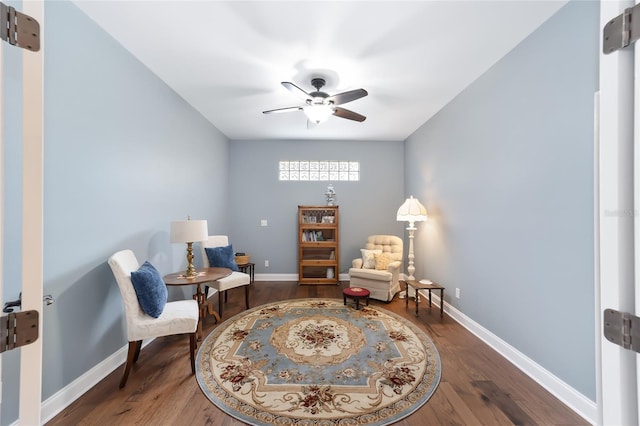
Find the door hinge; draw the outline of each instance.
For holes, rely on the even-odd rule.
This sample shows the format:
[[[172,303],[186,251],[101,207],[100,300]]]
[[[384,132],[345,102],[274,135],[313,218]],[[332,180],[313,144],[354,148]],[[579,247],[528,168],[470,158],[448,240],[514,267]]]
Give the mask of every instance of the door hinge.
[[[17,11],[12,7],[0,2],[0,38],[5,41],[13,45],[32,51],[38,51],[40,48],[40,26],[37,20],[27,15]]]
[[[37,340],[38,336],[39,320],[39,316],[38,311],[34,310],[24,311],[25,312],[12,313],[6,316],[0,317],[0,353],[19,347],[32,343]]]
[[[604,336],[611,342],[633,351],[640,352],[640,318],[629,313],[617,311],[612,309],[606,309],[603,316],[604,330]]]
[[[640,4],[633,7],[628,8],[620,15],[612,19],[604,26],[603,33],[603,53],[608,54],[628,46],[636,41],[640,36]]]

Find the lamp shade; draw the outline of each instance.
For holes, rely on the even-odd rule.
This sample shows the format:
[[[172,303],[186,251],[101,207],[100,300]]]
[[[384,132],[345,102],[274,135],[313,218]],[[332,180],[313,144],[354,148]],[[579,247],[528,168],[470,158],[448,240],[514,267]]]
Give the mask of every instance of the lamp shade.
[[[406,221],[411,223],[421,221],[427,221],[427,213],[426,209],[417,199],[412,196],[409,197],[400,207],[397,212],[397,221]]]
[[[170,239],[171,243],[183,243],[203,241],[208,238],[208,229],[206,220],[187,220],[183,221],[177,221],[171,222]]]

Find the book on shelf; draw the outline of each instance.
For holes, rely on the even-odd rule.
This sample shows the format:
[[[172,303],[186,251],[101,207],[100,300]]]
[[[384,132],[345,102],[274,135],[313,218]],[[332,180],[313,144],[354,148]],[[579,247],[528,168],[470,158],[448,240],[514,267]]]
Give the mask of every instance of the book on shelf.
[[[321,231],[312,231],[304,230],[302,234],[302,241],[307,242],[312,242],[323,241],[324,239],[323,235]]]

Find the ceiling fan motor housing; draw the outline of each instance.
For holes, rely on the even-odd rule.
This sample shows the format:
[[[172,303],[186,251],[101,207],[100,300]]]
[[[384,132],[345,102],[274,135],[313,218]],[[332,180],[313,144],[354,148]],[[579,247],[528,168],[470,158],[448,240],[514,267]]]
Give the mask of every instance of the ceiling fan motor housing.
[[[316,91],[319,91],[326,83],[325,79],[321,78],[313,78],[311,81],[312,86],[316,88]]]
[[[316,91],[309,94],[313,99],[308,99],[306,103],[310,105],[313,104],[322,104],[325,98],[330,97],[327,93],[319,91],[325,84],[325,80],[322,78],[313,78],[311,82]]]

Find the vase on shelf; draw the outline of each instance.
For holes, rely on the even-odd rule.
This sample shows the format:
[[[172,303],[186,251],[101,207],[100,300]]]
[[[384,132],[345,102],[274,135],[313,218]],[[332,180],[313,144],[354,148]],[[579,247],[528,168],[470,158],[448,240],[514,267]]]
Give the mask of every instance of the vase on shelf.
[[[334,269],[332,268],[327,268],[326,277],[330,279],[333,279],[334,277]]]

